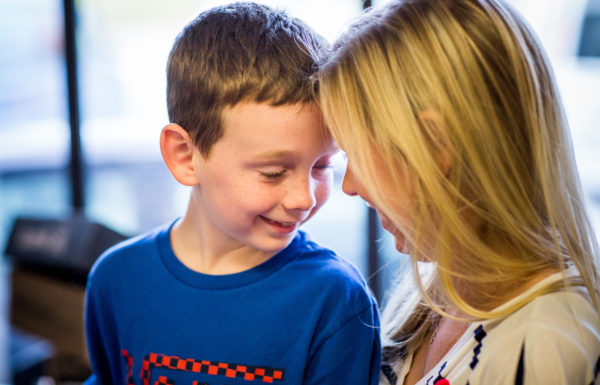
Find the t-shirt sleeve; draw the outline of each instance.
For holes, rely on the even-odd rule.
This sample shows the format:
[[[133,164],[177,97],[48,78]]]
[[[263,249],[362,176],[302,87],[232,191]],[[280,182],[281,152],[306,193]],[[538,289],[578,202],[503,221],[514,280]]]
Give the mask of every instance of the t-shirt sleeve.
[[[109,290],[104,279],[107,275],[105,271],[99,273],[97,270],[102,270],[93,268],[88,279],[86,293],[84,319],[87,347],[93,375],[85,381],[87,385],[97,384],[108,385],[113,383],[114,376],[110,369],[117,370],[120,366],[121,357],[117,343],[117,334],[109,304],[107,302],[107,295],[102,295]]]
[[[91,376],[84,381],[84,385],[101,385],[97,378],[93,373]]]
[[[85,311],[85,328],[88,351],[93,374],[85,383],[87,385],[102,384],[110,384],[110,380],[108,359],[103,341],[100,318],[101,312],[99,308],[99,301],[89,280],[86,292]]]
[[[311,357],[305,373],[304,385],[337,385],[341,384],[350,385],[378,385],[381,347],[380,340],[379,317],[376,303],[372,302],[369,306],[348,320],[342,325],[318,347]]]

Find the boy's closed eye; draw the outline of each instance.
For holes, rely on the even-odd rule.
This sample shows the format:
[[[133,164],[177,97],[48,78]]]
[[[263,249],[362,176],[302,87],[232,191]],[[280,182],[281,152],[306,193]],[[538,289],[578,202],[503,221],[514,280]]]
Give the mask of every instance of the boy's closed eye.
[[[277,179],[283,176],[288,170],[287,169],[283,169],[279,171],[260,171],[260,174],[266,178],[269,179]]]
[[[290,169],[285,168],[283,169],[270,171],[272,170],[259,171],[260,175],[268,179],[277,179],[285,175]],[[313,166],[313,170],[320,172],[325,172],[329,170],[333,169],[333,165],[329,161],[321,163],[318,163]]]

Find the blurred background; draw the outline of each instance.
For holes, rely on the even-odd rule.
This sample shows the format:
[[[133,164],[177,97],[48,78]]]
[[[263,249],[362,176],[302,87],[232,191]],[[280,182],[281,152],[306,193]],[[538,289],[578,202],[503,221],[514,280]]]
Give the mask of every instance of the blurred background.
[[[168,121],[165,102],[165,64],[175,35],[200,12],[224,1],[182,0],[0,0],[0,253],[9,257],[0,259],[0,384],[28,384],[77,383],[86,373],[85,362],[76,361],[82,351],[80,325],[86,263],[78,264],[77,257],[93,262],[98,249],[123,237],[139,234],[183,214],[189,191],[172,178],[161,160],[158,143],[160,130]],[[545,46],[552,61],[571,127],[578,165],[593,223],[600,230],[600,0],[509,0],[527,18]],[[357,198],[346,197],[340,190],[343,164],[335,172],[336,187],[330,200],[304,228],[315,240],[337,251],[360,269],[381,303],[385,303],[385,291],[407,258],[394,251],[391,239],[382,232],[375,215]],[[331,41],[368,5],[379,6],[387,1],[342,0],[334,2],[315,0],[257,1],[288,10],[291,15],[299,17]],[[67,351],[71,358],[56,366],[51,360]],[[78,238],[81,244],[60,243],[61,236]],[[48,250],[56,250],[60,257],[47,265]],[[38,250],[29,250],[18,242],[37,245]],[[66,334],[56,331],[71,321]],[[44,303],[31,304],[45,295]]]

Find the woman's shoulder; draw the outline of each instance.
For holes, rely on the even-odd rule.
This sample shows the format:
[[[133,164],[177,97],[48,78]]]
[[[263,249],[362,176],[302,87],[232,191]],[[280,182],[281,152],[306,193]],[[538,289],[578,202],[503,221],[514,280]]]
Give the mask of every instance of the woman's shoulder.
[[[507,317],[489,324],[495,329],[493,334],[497,334],[506,341],[511,337],[537,344],[546,341],[555,339],[560,340],[564,339],[574,341],[590,341],[600,345],[600,317],[597,310],[583,291],[572,289],[549,293],[537,297]]]
[[[481,348],[481,366],[473,372],[473,376],[483,379],[502,378],[514,381],[521,375],[524,384],[542,383],[547,384],[591,384],[597,375],[596,369],[600,356],[600,318],[595,308],[584,293],[576,290],[567,290],[538,296],[527,304],[503,319],[490,321],[482,325],[487,334],[487,341],[483,341]],[[500,380],[498,384],[506,383]]]
[[[535,298],[506,318],[505,322],[520,322],[540,324],[574,324],[582,322],[584,320],[599,322],[600,318],[598,313],[584,290],[573,288],[568,289],[539,295]]]

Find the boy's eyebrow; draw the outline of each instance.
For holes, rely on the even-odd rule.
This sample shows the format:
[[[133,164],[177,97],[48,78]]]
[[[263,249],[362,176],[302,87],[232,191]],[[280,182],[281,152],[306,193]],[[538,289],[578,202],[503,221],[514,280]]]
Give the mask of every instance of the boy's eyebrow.
[[[271,160],[271,159],[275,160],[283,158],[287,158],[297,156],[298,154],[297,152],[288,150],[280,150],[276,151],[269,151],[253,155],[253,158],[263,160]]]
[[[302,157],[301,153],[299,151],[291,150],[276,150],[272,151],[267,151],[259,153],[253,154],[250,159],[248,163],[257,164],[262,164],[270,162],[293,161]],[[324,156],[333,156],[339,151],[336,146],[335,151],[329,152],[320,155]]]

